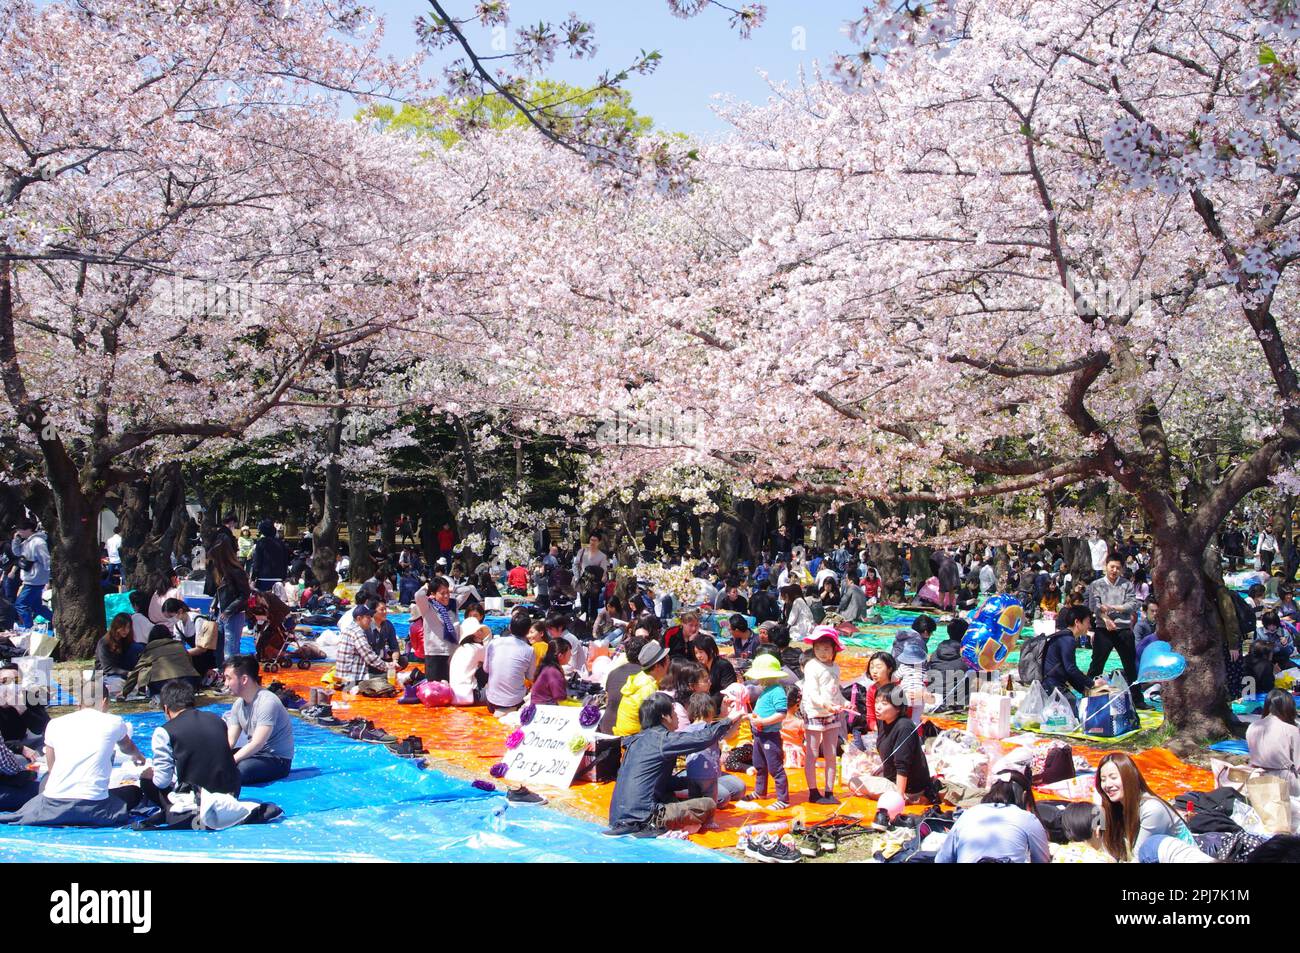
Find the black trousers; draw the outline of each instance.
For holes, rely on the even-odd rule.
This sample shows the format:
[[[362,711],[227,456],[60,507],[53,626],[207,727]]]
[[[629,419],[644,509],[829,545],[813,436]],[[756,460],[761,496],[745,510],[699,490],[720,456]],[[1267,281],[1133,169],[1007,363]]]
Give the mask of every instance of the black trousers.
[[[426,678],[432,681],[442,681],[449,682],[449,656],[430,656],[426,655],[424,659],[424,668]]]
[[[1090,665],[1087,673],[1090,680],[1102,675],[1113,649],[1119,656],[1125,678],[1129,684],[1135,707],[1147,707],[1138,687],[1134,685],[1138,675],[1135,638],[1131,628],[1118,628],[1114,630],[1108,630],[1102,625],[1093,632],[1093,646]]]

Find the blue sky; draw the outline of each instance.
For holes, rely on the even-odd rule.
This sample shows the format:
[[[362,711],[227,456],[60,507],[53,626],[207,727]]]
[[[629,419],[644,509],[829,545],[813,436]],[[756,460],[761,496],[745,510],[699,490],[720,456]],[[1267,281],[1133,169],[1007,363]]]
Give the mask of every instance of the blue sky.
[[[850,49],[841,28],[863,4],[849,0],[822,0],[816,4],[769,0],[767,22],[745,41],[728,24],[729,14],[714,7],[687,21],[671,15],[665,0],[561,0],[515,0],[511,4],[511,36],[516,26],[541,20],[560,21],[572,12],[594,23],[598,49],[594,60],[575,61],[559,57],[547,76],[576,84],[588,83],[605,70],[614,71],[634,61],[640,49],[658,49],[664,56],[659,68],[649,76],[632,76],[626,85],[637,111],[650,115],[660,129],[705,135],[723,132],[726,126],[709,109],[714,94],[723,93],[752,102],[766,101],[770,91],[758,71],[766,71],[774,81],[796,80],[799,68],[815,60],[828,64],[832,53]],[[386,52],[407,56],[416,49],[410,23],[430,7],[419,0],[369,0],[386,22]],[[444,7],[456,17],[469,16],[474,0],[446,0]],[[481,30],[476,37],[482,50],[488,50],[488,34]],[[439,54],[446,63],[452,58],[449,51]]]

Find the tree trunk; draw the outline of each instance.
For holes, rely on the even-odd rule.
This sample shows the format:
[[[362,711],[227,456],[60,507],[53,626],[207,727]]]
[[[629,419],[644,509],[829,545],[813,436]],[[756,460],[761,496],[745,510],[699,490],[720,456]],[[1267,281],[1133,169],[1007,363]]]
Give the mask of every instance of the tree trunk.
[[[1204,574],[1203,553],[1196,552],[1180,526],[1172,519],[1151,520],[1153,537],[1152,587],[1159,599],[1157,631],[1187,660],[1187,671],[1182,677],[1163,683],[1162,694],[1166,716],[1178,729],[1172,745],[1177,752],[1198,748],[1205,740],[1230,735],[1233,718],[1225,685],[1224,640],[1216,606],[1212,603]]]
[[[342,493],[342,475],[339,457],[341,449],[345,411],[339,407],[331,411],[332,419],[326,433],[324,481],[319,493],[320,519],[312,531],[313,548],[310,562],[312,571],[324,592],[332,592],[339,582],[336,567],[338,548],[338,517]],[[335,354],[334,376],[340,394],[344,389],[345,380],[342,357]]]
[[[51,555],[51,585],[53,589],[53,624],[60,639],[62,656],[65,660],[93,658],[96,643],[106,630],[101,568],[98,547],[91,542],[96,539],[98,518],[102,505],[102,497],[88,497],[76,481],[55,479],[55,468],[46,466],[47,478],[52,494],[52,508],[38,511],[49,534],[48,542]]]
[[[150,528],[149,500],[150,496],[150,483],[146,480],[131,482],[121,488],[120,501],[117,507],[118,531],[121,536],[122,581],[124,589],[138,588],[148,584],[136,581],[137,565]]]
[[[365,491],[353,488],[348,491],[347,515],[351,569],[351,578],[355,581],[369,579],[376,569],[370,550],[370,530],[367,509],[367,499]]]
[[[170,572],[172,555],[175,549],[177,537],[183,534],[188,517],[184,502],[185,494],[181,463],[174,461],[154,469],[149,486],[150,518],[145,536],[138,549],[129,581],[132,588],[147,588],[159,575]]]
[[[390,558],[395,560],[395,554],[398,550],[396,531],[396,518],[395,503],[391,494],[385,493],[382,499],[380,522],[380,539],[383,545],[385,552],[390,554]]]
[[[1091,549],[1086,538],[1067,538],[1066,543],[1068,550],[1066,556],[1068,570],[1071,576],[1073,586],[1080,583],[1087,584],[1092,580],[1092,566]]]
[[[881,602],[902,602],[905,597],[905,587],[898,545],[892,542],[870,542],[867,546],[870,565],[877,569],[881,578]]]
[[[913,590],[918,592],[928,578],[932,575],[930,562],[931,548],[924,545],[914,544],[911,548],[909,560],[910,582]]]
[[[994,566],[997,583],[997,591],[1005,593],[1009,591],[1010,561],[1008,545],[1002,545],[994,547]]]

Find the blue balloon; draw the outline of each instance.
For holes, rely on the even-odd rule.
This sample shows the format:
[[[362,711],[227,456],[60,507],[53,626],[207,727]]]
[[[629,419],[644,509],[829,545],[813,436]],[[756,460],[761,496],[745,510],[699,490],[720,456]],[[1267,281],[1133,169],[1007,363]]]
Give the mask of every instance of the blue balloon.
[[[1015,598],[1006,594],[997,594],[985,601],[971,616],[971,622],[981,624],[998,633],[1000,638],[1008,634],[1013,640],[1019,636],[1024,623],[1024,612],[1021,603]]]
[[[1185,672],[1187,665],[1186,657],[1174,651],[1170,642],[1158,640],[1149,644],[1144,651],[1139,664],[1138,682],[1149,683],[1175,679]]]
[[[962,658],[971,666],[982,671],[995,671],[1015,645],[1015,636],[1004,629],[1000,630],[980,622],[972,622],[962,640]]]

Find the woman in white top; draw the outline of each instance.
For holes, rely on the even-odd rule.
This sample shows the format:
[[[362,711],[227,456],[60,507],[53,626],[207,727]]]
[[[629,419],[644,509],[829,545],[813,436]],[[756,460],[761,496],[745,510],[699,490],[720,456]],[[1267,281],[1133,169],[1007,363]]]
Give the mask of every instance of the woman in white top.
[[[490,629],[477,618],[469,616],[460,625],[461,640],[449,662],[449,681],[453,694],[453,705],[468,706],[479,704],[482,696],[477,677],[482,668],[486,653],[485,640],[490,637]]]
[[[1300,796],[1300,728],[1295,725],[1296,709],[1294,699],[1290,693],[1275,688],[1266,697],[1261,720],[1250,725],[1247,731],[1250,764],[1267,774],[1285,778],[1290,785],[1291,796]]]
[[[816,623],[811,607],[800,586],[793,582],[779,591],[784,604],[783,619],[788,627],[791,641],[802,640],[811,632]]]

